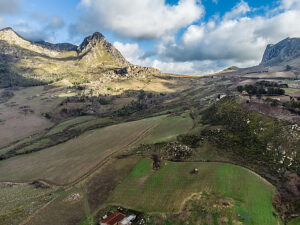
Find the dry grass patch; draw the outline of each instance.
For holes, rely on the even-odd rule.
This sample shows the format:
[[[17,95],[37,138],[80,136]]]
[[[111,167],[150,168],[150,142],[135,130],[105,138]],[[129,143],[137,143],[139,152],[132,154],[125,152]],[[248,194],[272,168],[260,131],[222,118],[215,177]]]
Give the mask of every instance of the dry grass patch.
[[[121,150],[135,141],[148,130],[161,122],[165,116],[161,116],[137,121],[124,123],[90,131],[80,136],[65,143],[37,152],[27,155],[20,156],[6,160],[0,162],[0,180],[5,181],[13,181],[26,182],[38,179],[42,179],[59,184],[66,184],[74,181],[87,173],[94,168],[106,158],[112,154]]]

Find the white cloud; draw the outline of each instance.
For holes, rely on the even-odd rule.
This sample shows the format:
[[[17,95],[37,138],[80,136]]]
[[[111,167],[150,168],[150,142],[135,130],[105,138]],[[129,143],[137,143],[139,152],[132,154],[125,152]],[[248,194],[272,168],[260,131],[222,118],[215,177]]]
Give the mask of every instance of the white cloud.
[[[243,0],[235,6],[231,11],[227,12],[224,16],[224,20],[235,19],[243,15],[244,15],[250,11],[250,8],[247,2],[244,2]]]
[[[229,66],[248,67],[259,64],[267,44],[272,43],[276,43],[287,37],[300,37],[300,28],[299,24],[300,18],[300,8],[296,7],[299,1],[291,0],[283,0],[279,6],[274,11],[275,13],[265,16],[254,16],[250,17],[246,14],[252,10],[246,2],[242,1],[220,19],[218,16],[211,19],[206,23],[202,23],[198,25],[190,25],[185,31],[180,40],[176,42],[175,36],[171,35],[164,36],[156,47],[156,59],[142,57],[144,53],[137,44],[118,44],[117,46],[123,54],[133,62],[140,65],[156,67],[164,72],[188,74],[196,75],[216,72]]]
[[[220,20],[212,21],[198,25],[192,25],[186,30],[178,43],[170,42],[161,43],[159,49],[159,56],[165,60],[171,60],[181,62],[191,61],[212,60],[221,62],[231,62],[238,64],[249,66],[258,64],[262,57],[265,48],[268,43],[275,43],[287,37],[300,37],[300,28],[299,24],[300,18],[300,8],[295,7],[289,8],[294,4],[300,4],[298,0],[283,0],[282,4],[277,9],[284,7],[287,9],[278,12],[277,14],[269,16],[260,16],[248,17],[247,13],[250,9],[247,3],[243,1],[236,6]]]
[[[85,8],[85,11],[80,19],[73,29],[83,33],[94,32],[96,28],[102,30],[104,29],[112,31],[122,36],[138,39],[156,39],[177,31],[178,29],[183,28],[200,19],[203,13],[203,8],[199,0],[180,0],[177,5],[169,5],[165,3],[165,0],[123,0],[81,0],[79,5]]]
[[[120,42],[114,42],[114,44],[113,44],[121,53],[127,60],[133,64],[139,64],[141,59],[144,55],[145,54],[143,50],[140,49],[138,44],[132,44],[128,43],[124,44]]]
[[[189,26],[187,30],[184,34],[182,38],[184,43],[194,43],[201,39],[203,39],[205,32],[205,31],[203,26],[202,26],[193,25]]]
[[[295,8],[293,9],[298,8],[299,10],[300,6],[300,1],[298,0],[283,0],[282,3],[282,8],[286,9],[290,9]]]
[[[20,9],[20,5],[18,4],[20,4],[19,0],[0,0],[0,14],[13,14],[17,13]]]
[[[114,45],[128,61],[134,64],[144,66],[153,67],[167,73],[185,74],[192,75],[202,75],[216,72],[224,68],[226,64],[218,63],[211,60],[198,61],[182,62],[163,61],[159,59],[153,59],[150,57],[145,57],[146,53],[141,49],[138,44],[134,44],[126,43],[126,44],[119,42],[115,42]],[[173,37],[169,37],[166,41],[174,41]],[[234,62],[229,62],[232,63]]]

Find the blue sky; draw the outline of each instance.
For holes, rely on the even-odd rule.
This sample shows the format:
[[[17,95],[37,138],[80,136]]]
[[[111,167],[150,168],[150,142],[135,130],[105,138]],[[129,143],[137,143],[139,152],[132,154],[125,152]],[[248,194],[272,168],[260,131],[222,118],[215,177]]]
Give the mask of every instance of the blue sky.
[[[110,42],[114,44],[128,60],[135,64],[156,67],[165,72],[180,73],[198,75],[214,72],[233,65],[244,67],[258,64],[265,48],[268,43],[275,43],[287,37],[300,37],[300,0],[180,0],[70,0],[66,1],[56,0],[47,1],[35,0],[0,0],[0,28],[11,27],[26,38],[32,40],[45,40],[51,42],[70,42],[76,44],[80,44],[84,37],[98,31],[104,34]]]

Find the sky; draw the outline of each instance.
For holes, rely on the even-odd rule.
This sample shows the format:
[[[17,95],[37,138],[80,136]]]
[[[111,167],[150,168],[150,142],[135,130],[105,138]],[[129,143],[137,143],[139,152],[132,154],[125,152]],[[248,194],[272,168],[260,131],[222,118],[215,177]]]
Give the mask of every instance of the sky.
[[[30,40],[43,40],[54,43],[68,42],[79,45],[85,37],[97,32],[103,33],[106,37],[131,63],[144,66],[151,66],[159,69],[164,72],[193,75],[202,75],[219,71],[230,66],[247,67],[259,64],[267,44],[274,44],[288,37],[300,37],[300,0],[70,0],[66,1],[56,0],[0,0],[0,28],[11,27],[21,35]]]

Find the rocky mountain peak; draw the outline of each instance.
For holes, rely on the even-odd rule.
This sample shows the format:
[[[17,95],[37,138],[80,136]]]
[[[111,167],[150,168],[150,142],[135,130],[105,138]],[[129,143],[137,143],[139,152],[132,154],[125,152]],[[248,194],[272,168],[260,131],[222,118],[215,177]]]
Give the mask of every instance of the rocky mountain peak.
[[[78,48],[78,52],[82,52],[83,51],[87,48],[91,48],[96,46],[97,43],[106,42],[108,42],[105,37],[101,33],[97,32],[96,31],[93,35],[86,37],[79,47]]]
[[[261,65],[272,65],[278,63],[279,63],[290,60],[296,57],[300,56],[300,38],[287,38],[283,40],[276,44],[268,44],[264,53]]]
[[[118,64],[119,66],[124,67],[131,65],[114,46],[104,37],[104,35],[96,31],[93,35],[86,37],[82,43],[78,46],[77,51],[79,55],[86,55],[85,57],[91,56],[92,59],[91,59],[87,61],[92,61],[98,57],[103,58],[110,58]]]
[[[13,31],[14,33],[14,31],[11,27],[8,27],[1,29],[0,32],[3,31]]]
[[[0,40],[6,41],[7,43],[12,44],[23,44],[30,41],[28,41],[23,38],[18,34],[10,27],[6,27],[8,28],[1,29],[0,32]]]

